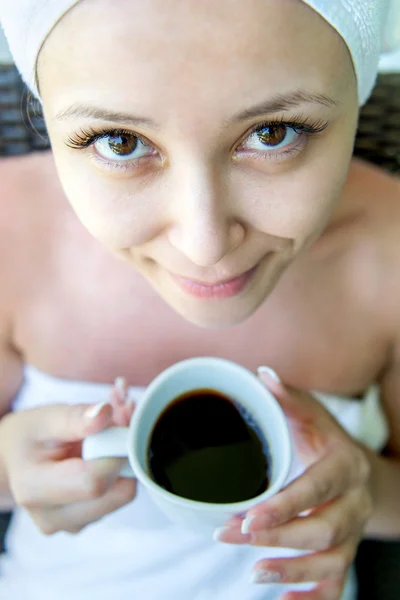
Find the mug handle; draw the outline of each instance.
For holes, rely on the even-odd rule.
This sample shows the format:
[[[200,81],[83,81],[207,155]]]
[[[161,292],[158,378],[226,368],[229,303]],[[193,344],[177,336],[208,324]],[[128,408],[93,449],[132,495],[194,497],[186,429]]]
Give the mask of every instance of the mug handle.
[[[128,459],[128,439],[129,427],[112,427],[105,430],[89,436],[83,440],[82,449],[82,458],[85,460],[90,460],[111,457],[125,458]],[[135,475],[128,461],[121,467],[120,476],[128,478],[135,478]]]

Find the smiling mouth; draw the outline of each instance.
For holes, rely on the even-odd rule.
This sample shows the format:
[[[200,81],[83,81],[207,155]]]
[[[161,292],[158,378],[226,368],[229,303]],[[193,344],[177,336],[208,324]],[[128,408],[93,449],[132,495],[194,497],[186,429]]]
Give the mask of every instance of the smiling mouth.
[[[182,291],[191,296],[202,299],[226,299],[240,294],[250,283],[254,277],[260,263],[248,271],[230,279],[213,283],[208,283],[190,279],[185,277],[171,274],[174,281]]]

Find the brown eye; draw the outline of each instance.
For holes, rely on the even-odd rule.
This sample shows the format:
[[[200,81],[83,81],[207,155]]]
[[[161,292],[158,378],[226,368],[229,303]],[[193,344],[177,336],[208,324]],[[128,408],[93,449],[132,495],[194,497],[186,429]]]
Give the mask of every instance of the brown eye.
[[[278,124],[265,127],[261,129],[256,132],[259,140],[264,144],[268,146],[275,146],[281,143],[285,138],[287,134],[287,128],[285,125]]]
[[[130,155],[137,147],[138,143],[138,138],[132,134],[133,135],[122,134],[112,136],[107,136],[107,142],[110,150],[117,155],[124,156]]]
[[[261,125],[250,134],[242,144],[240,149],[250,150],[252,152],[259,152],[264,155],[279,151],[284,151],[287,147],[291,146],[297,142],[301,135],[295,128],[284,123],[269,123],[267,124]]]
[[[150,156],[157,154],[156,149],[151,145],[143,141],[136,135],[132,133],[121,131],[114,131],[104,135],[93,144],[97,154],[104,158],[118,163],[135,161],[143,157]]]

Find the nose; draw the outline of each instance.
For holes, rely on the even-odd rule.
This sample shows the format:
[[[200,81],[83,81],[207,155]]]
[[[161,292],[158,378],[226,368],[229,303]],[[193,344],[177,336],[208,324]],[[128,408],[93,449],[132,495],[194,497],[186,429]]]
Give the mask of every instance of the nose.
[[[201,267],[210,267],[215,265],[241,244],[245,236],[245,227],[235,215],[233,200],[230,196],[228,186],[223,184],[215,174],[202,171],[185,177],[181,175],[179,184],[175,188],[175,192],[171,222],[169,230],[169,240],[171,244],[189,259],[193,263]]]

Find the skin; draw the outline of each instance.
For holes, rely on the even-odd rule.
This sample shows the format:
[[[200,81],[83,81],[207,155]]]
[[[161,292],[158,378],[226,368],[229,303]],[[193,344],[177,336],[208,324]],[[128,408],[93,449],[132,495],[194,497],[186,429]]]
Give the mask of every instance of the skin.
[[[286,595],[287,600],[339,598],[345,575],[363,533],[388,537],[400,534],[400,519],[397,512],[400,470],[397,457],[400,450],[398,304],[400,293],[393,273],[398,272],[399,182],[362,162],[350,162],[357,115],[356,85],[349,55],[340,37],[311,10],[298,1],[252,0],[250,4],[228,0],[201,3],[154,0],[144,3],[121,1],[117,12],[107,0],[85,0],[67,14],[49,37],[40,54],[38,77],[54,154],[4,161],[0,167],[4,191],[0,216],[0,267],[4,290],[0,298],[0,399],[6,413],[21,382],[24,361],[58,377],[109,382],[122,372],[133,385],[147,384],[161,369],[185,357],[208,354],[230,358],[254,370],[261,364],[271,364],[284,383],[263,379],[285,409],[297,445],[309,467],[305,474],[268,502],[250,511],[254,518],[249,534],[241,535],[241,522],[233,521],[221,536],[221,542],[300,547],[315,551],[311,556],[261,561],[254,570],[277,573],[281,581],[318,581],[315,591]],[[47,407],[5,416],[0,424],[0,478],[6,503],[8,493],[29,511],[43,532],[76,531],[133,498],[135,485],[117,477],[120,463],[98,461],[90,467],[78,457],[83,436],[114,423],[125,424],[129,417],[116,395],[95,417],[88,418],[85,406]],[[381,384],[382,400],[391,424],[390,460],[379,457],[353,441],[304,389],[318,390],[356,396],[376,380]],[[137,164],[132,161],[123,168],[102,160],[93,148],[77,150],[67,146],[68,139],[94,127],[126,128],[142,136],[151,152]],[[313,122],[330,121],[323,133],[295,138],[289,149],[265,150],[250,133],[253,127],[271,119],[297,120],[299,116]],[[186,295],[169,273],[208,283],[229,279],[258,264],[252,282],[236,297],[203,300]],[[234,115],[296,89],[334,99],[330,106],[307,103],[234,121]],[[158,126],[66,116],[69,107],[78,103],[152,119]],[[40,477],[42,495],[37,497],[36,478]],[[312,510],[307,518],[296,517],[303,510]]]

